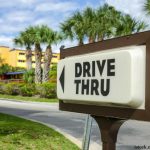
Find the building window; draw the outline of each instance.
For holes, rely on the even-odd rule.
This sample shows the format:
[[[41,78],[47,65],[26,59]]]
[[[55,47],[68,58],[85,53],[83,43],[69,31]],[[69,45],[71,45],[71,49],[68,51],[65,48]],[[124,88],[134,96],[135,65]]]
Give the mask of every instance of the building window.
[[[24,63],[26,61],[24,60],[18,60],[18,62]]]
[[[20,51],[19,55],[25,55],[25,53],[21,52]]]

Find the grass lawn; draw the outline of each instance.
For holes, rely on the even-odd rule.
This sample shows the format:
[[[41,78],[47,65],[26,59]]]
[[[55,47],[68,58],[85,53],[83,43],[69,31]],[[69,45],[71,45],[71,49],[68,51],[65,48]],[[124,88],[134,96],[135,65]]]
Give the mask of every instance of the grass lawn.
[[[30,97],[20,96],[6,95],[0,94],[0,98],[13,99],[21,101],[27,101],[40,102],[58,102],[58,99],[52,99],[44,98]]]
[[[27,120],[12,116],[3,114],[0,113],[0,150],[79,150],[79,148],[75,145],[72,143],[62,135],[52,129],[38,123],[32,122]]]

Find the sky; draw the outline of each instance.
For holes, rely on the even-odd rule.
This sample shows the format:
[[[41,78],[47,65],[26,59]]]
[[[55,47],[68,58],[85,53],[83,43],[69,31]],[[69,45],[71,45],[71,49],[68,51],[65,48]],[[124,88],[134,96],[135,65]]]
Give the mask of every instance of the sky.
[[[67,19],[71,14],[77,10],[82,10],[86,7],[89,6],[95,8],[96,8],[106,3],[125,13],[129,14],[134,18],[144,21],[148,24],[150,24],[150,19],[143,10],[143,6],[146,0],[8,0],[10,1],[4,0],[0,0],[0,45],[3,46],[8,46],[12,48],[18,48],[15,44],[14,46],[12,39],[16,37],[19,33],[21,31],[22,31],[30,25],[34,26],[35,25],[47,24],[50,27],[54,30],[58,31],[60,23]],[[52,46],[54,52],[59,52],[59,48],[61,45],[65,45],[67,47],[74,46],[78,43],[75,41],[71,41],[67,40],[65,41],[60,43],[60,44]],[[44,45],[43,48],[44,50]]]

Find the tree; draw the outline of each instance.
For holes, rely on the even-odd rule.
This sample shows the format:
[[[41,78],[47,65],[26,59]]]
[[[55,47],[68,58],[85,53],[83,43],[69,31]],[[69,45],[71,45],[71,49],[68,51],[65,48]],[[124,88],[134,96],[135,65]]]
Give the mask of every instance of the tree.
[[[114,36],[119,36],[130,35],[130,34],[139,32],[145,29],[147,26],[144,22],[137,21],[130,16],[131,15],[126,14],[124,15],[122,15],[119,23],[117,24],[116,29],[116,35]]]
[[[120,18],[121,12],[117,11],[114,7],[110,6],[107,4],[104,5],[100,7],[96,10],[96,29],[97,37],[97,41],[102,41],[100,40],[106,39],[112,37],[113,37],[115,30],[116,24],[119,22]]]
[[[65,37],[69,37],[71,40],[76,39],[78,40],[78,45],[82,45],[85,38],[88,38],[89,43],[91,43],[97,41],[95,40],[100,41],[106,38],[113,36],[116,22],[118,22],[119,18],[121,13],[119,11],[115,10],[115,8],[106,4],[102,6],[95,10],[90,7],[85,8],[82,12],[77,11],[70,17],[60,25],[62,32],[67,36]]]
[[[33,44],[33,42],[32,42],[30,33],[27,31],[23,31],[25,32],[20,32],[19,36],[13,40],[16,45],[25,46],[26,48],[26,62],[27,70],[31,70],[32,68],[32,52],[31,47]]]
[[[35,63],[36,64],[35,69],[35,83],[41,83],[42,81],[45,82],[49,80],[49,77],[50,65],[52,57],[52,51],[51,46],[52,44],[56,44],[62,37],[61,35],[51,29],[47,26],[46,25],[42,25],[40,26],[29,26],[29,27],[24,30],[26,31],[21,32],[19,36],[15,39],[14,40],[15,43],[22,46],[23,45],[25,45],[28,53],[27,58],[28,58],[28,60],[30,55],[30,60],[32,63],[32,56],[31,45],[34,45]],[[47,46],[44,57],[43,72],[43,78],[42,75],[42,65],[41,67],[42,53],[41,44],[47,44]],[[29,51],[30,49],[30,52],[28,52]],[[30,74],[30,71],[29,72]]]
[[[150,0],[146,0],[146,2],[144,6],[144,10],[146,11],[149,16],[150,14]]]
[[[90,7],[85,8],[82,12],[78,11],[76,12],[63,23],[61,23],[60,27],[65,36],[71,39],[71,40],[76,39],[78,40],[78,45],[80,45],[84,44],[84,39],[88,39],[89,43],[95,42],[96,41],[100,41],[104,39],[106,39],[117,36],[121,36],[130,34],[138,32],[145,29],[146,27],[145,23],[143,22],[138,21],[134,19],[129,15],[116,10],[113,6],[109,6],[108,4],[103,4],[105,5],[101,6],[97,9],[93,9]]]
[[[41,83],[42,81],[42,70],[41,66],[42,52],[41,45],[40,45],[42,41],[43,35],[43,31],[42,31],[40,26],[31,26],[27,28],[25,32],[27,32],[30,36],[31,41],[34,43],[35,47],[34,51],[35,53],[35,66],[36,64],[35,69],[35,83]]]
[[[49,75],[51,62],[52,56],[52,50],[51,45],[54,44],[58,44],[56,43],[62,39],[62,38],[60,34],[57,34],[59,33],[52,30],[52,29],[47,26],[42,25],[44,26],[41,27],[44,33],[43,36],[42,42],[46,44],[47,44],[47,45],[44,57],[43,71],[42,82],[47,82],[49,79]]]
[[[72,16],[62,23],[60,25],[61,31],[64,33],[65,37],[70,39],[73,40],[73,39],[77,39],[78,43],[78,45],[83,45],[83,43],[85,35],[85,28],[84,19],[82,13],[81,13],[78,11],[76,11]]]
[[[85,33],[88,38],[88,42],[91,43],[95,42],[96,38],[96,33],[97,35],[96,28],[96,15],[95,10],[89,7],[88,7],[84,9],[83,12],[83,22],[84,26],[83,24],[85,32]]]

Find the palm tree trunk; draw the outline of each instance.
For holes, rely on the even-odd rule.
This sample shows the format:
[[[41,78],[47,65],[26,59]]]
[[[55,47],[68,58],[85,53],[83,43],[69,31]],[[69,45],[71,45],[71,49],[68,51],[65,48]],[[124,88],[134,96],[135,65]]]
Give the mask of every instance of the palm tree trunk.
[[[50,67],[52,56],[52,50],[50,45],[48,46],[47,46],[44,57],[43,71],[43,75],[42,82],[46,82],[49,81],[49,75]]]
[[[41,61],[42,55],[41,51],[40,44],[35,44],[35,65],[36,63],[35,70],[35,83],[41,83],[41,76],[42,78],[41,73]]]
[[[88,39],[89,43],[91,43],[95,42],[94,39],[95,38],[89,37],[89,41]]]
[[[84,44],[83,41],[84,40],[79,40],[78,45],[79,46]]]
[[[27,48],[26,51],[26,64],[27,70],[31,70],[32,68],[32,50],[29,48]]]
[[[98,35],[98,42],[101,41],[103,41],[103,35],[99,36],[101,35]]]

